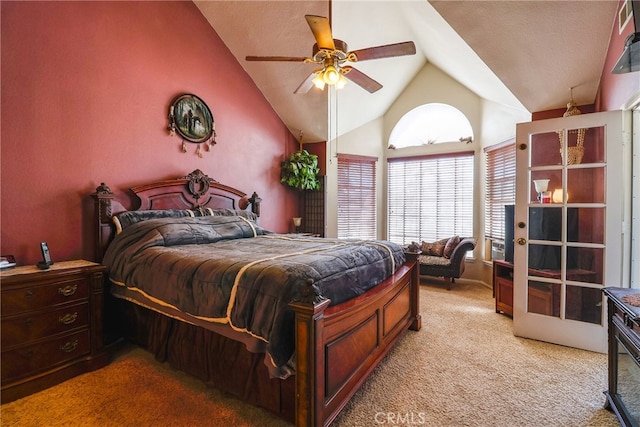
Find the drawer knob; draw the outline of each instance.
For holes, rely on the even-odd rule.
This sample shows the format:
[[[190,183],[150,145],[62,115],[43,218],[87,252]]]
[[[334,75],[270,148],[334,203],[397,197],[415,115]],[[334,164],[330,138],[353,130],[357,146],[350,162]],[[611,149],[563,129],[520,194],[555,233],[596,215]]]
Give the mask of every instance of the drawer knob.
[[[66,344],[60,345],[60,350],[66,353],[69,353],[75,351],[78,346],[78,340],[73,340],[75,341],[64,343]]]
[[[68,313],[63,316],[59,316],[59,322],[63,324],[68,325],[73,323],[76,321],[78,314],[77,312],[73,313]]]
[[[25,292],[25,298],[28,299],[32,298],[33,296],[33,291],[30,289]]]
[[[66,297],[73,295],[76,291],[77,289],[77,285],[68,285],[63,288],[59,288],[58,290],[59,294],[60,294]]]

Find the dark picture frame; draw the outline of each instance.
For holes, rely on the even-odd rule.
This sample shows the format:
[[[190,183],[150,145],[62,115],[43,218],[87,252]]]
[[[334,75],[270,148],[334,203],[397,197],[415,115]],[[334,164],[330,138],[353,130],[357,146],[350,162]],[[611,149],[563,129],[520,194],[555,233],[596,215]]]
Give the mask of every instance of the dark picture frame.
[[[174,131],[184,140],[193,143],[207,143],[213,136],[215,130],[213,116],[207,104],[200,98],[193,94],[183,94],[175,97],[170,106],[169,115],[169,126],[170,130]]]

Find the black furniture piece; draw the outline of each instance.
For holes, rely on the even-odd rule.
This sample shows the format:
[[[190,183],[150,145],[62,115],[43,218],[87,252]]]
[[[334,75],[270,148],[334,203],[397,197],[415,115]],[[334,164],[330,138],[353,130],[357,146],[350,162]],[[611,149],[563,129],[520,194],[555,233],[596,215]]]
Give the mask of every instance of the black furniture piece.
[[[624,288],[607,287],[602,290],[608,299],[608,389],[605,393],[607,400],[606,407],[616,414],[622,426],[627,427],[638,427],[640,422],[640,290]]]

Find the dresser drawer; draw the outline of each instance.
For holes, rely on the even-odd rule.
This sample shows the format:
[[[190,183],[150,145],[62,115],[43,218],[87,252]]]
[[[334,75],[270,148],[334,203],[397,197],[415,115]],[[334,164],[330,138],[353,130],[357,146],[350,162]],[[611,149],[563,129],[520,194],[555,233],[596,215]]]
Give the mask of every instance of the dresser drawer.
[[[80,328],[89,326],[89,308],[88,301],[74,305],[68,305],[54,310],[33,312],[22,315],[3,318],[2,324],[1,347],[5,349],[70,331]]]
[[[89,291],[89,284],[85,277],[74,277],[66,279],[58,279],[53,283],[48,283],[21,287],[3,291],[1,298],[1,312],[3,317],[22,313],[26,311],[36,310],[74,301],[84,300],[88,299]]]
[[[87,329],[78,332],[46,341],[37,342],[30,345],[7,351],[1,352],[1,379],[3,383],[7,381],[26,376],[40,371],[44,371],[60,363],[72,360],[90,353],[90,331]]]

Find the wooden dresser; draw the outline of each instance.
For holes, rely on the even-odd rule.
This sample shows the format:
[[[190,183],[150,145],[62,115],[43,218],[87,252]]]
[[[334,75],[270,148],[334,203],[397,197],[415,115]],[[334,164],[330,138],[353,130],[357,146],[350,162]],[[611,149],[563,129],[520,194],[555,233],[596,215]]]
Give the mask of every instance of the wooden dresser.
[[[3,404],[59,383],[76,375],[105,366],[110,359],[103,343],[103,278],[104,266],[84,260],[55,262],[48,270],[41,270],[34,266],[22,266],[0,272],[1,302],[1,398]]]

